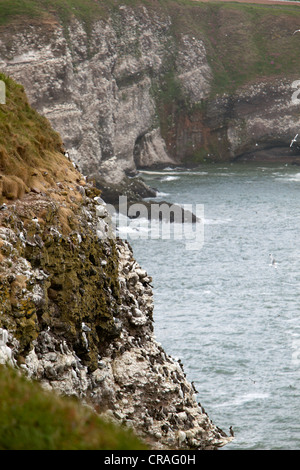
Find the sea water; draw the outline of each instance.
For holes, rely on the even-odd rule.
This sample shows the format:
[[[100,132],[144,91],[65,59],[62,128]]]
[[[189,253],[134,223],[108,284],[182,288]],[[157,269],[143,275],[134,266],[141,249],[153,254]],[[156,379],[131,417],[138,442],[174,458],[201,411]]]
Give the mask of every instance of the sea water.
[[[127,232],[127,238],[133,248],[136,259],[153,278],[155,335],[168,354],[182,360],[187,377],[196,387],[198,400],[214,423],[229,434],[229,426],[233,427],[236,439],[223,450],[280,449],[300,449],[300,253],[299,235],[300,225],[300,168],[292,165],[212,164],[188,171],[180,168],[141,173],[144,180],[158,191],[157,203],[163,200],[178,204],[203,205],[204,243],[196,250],[187,250],[184,239],[147,237],[147,227],[140,224],[130,227],[136,233],[133,239]],[[271,264],[270,253],[277,263]],[[143,231],[143,237],[136,236]]]

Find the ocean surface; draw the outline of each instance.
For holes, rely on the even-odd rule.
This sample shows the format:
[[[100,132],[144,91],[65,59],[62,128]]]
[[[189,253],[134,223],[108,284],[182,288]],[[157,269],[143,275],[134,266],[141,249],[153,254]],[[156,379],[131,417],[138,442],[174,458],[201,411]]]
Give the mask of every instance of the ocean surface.
[[[300,272],[300,168],[292,165],[236,164],[212,164],[188,171],[181,168],[141,173],[144,180],[159,191],[157,202],[164,200],[182,205],[187,204],[203,208],[202,221],[185,228],[185,237],[174,234],[164,238],[155,234],[147,221],[138,218],[123,229],[123,237],[127,238],[133,248],[136,259],[153,278],[154,300],[155,336],[169,355],[182,360],[188,380],[193,381],[198,392],[197,397],[212,421],[229,435],[229,426],[233,427],[236,439],[222,450],[300,450]],[[202,225],[203,240],[190,249],[186,239],[196,233],[196,225]],[[270,253],[276,261],[272,264]]]

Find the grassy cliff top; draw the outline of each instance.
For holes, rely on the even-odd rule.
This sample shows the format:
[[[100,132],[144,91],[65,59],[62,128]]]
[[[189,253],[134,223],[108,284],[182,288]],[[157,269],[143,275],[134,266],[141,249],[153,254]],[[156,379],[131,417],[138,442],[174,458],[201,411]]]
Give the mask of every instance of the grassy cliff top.
[[[94,20],[105,16],[105,13],[117,9],[122,5],[133,7],[144,6],[168,12],[170,15],[179,8],[185,11],[198,9],[214,11],[217,8],[253,9],[254,8],[261,11],[267,8],[279,12],[284,10],[296,12],[299,6],[287,3],[283,5],[279,3],[274,5],[264,4],[262,0],[261,4],[248,2],[242,3],[229,0],[222,2],[222,0],[206,0],[202,2],[201,0],[13,0],[0,0],[1,9],[0,24],[6,24],[19,17],[36,18],[40,18],[45,15],[53,15],[58,17],[62,20],[67,20],[74,16],[86,22],[90,22]]]

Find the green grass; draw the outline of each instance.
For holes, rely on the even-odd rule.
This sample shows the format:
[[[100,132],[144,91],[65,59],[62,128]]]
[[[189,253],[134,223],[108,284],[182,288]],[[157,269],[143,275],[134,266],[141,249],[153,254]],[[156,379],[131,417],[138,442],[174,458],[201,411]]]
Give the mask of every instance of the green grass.
[[[21,144],[30,146],[27,157],[28,163],[35,165],[42,154],[42,150],[59,151],[62,149],[62,143],[59,134],[54,131],[47,120],[30,107],[23,86],[18,84],[9,77],[0,72],[0,79],[5,83],[6,93],[6,103],[0,106],[0,145],[4,145],[7,151],[13,156],[17,157],[18,152],[17,149]]]
[[[7,0],[0,0],[0,25],[8,23],[12,19],[19,16],[33,17],[37,17],[39,14],[39,9],[36,0],[24,0],[26,1],[18,0],[11,1]]]
[[[44,16],[46,14],[50,14],[56,16],[63,22],[68,22],[73,16],[88,24],[96,19],[104,16],[108,10],[112,9],[120,4],[127,4],[134,5],[137,3],[141,3],[134,0],[125,0],[122,2],[115,0],[12,0],[0,0],[0,24],[6,24],[15,19],[26,17],[32,19]]]
[[[173,36],[179,41],[181,34],[187,34],[203,40],[206,48],[208,60],[213,73],[212,96],[218,93],[231,92],[235,90],[240,86],[257,79],[262,79],[273,76],[295,76],[299,73],[300,38],[292,35],[293,31],[299,28],[300,20],[300,7],[293,5],[266,5],[214,2],[204,3],[185,0],[168,0],[166,9],[172,18],[173,30]]]
[[[213,12],[204,24],[204,29],[209,60],[214,74],[213,93],[231,92],[240,86],[255,80],[276,76],[296,76],[299,72],[298,58],[300,51],[300,40],[291,34],[300,22],[300,12],[298,7],[273,7],[233,4],[227,4],[213,8]]]
[[[45,392],[38,383],[30,381],[12,369],[0,365],[0,450],[117,450],[137,450],[146,449],[146,446],[139,441],[130,430],[113,425],[100,419],[98,415],[74,399],[57,396],[54,392]]]

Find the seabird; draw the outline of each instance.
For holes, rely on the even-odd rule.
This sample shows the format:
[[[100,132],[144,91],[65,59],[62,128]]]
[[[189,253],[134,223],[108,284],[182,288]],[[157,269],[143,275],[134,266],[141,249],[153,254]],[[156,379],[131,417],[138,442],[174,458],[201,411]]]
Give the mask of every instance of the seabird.
[[[290,147],[294,146],[293,145],[297,140],[298,134],[296,134],[294,138],[293,138],[291,142]]]
[[[83,321],[82,323],[82,330],[86,332],[91,332],[91,330]]]
[[[276,269],[277,267],[277,265],[275,260],[272,254],[271,253],[269,254],[271,261],[271,266],[275,267]]]
[[[26,240],[23,232],[20,232],[19,237],[23,243],[26,243]]]
[[[7,205],[4,203],[0,206],[0,210],[4,210],[7,209]]]
[[[298,32],[300,32],[300,29],[296,30],[295,30],[293,34],[293,35]]]
[[[234,436],[234,432],[232,428],[232,426],[229,427],[230,433],[230,434],[233,438]]]
[[[87,351],[89,351],[89,346],[87,338],[85,333],[83,331],[82,335],[85,346]]]

